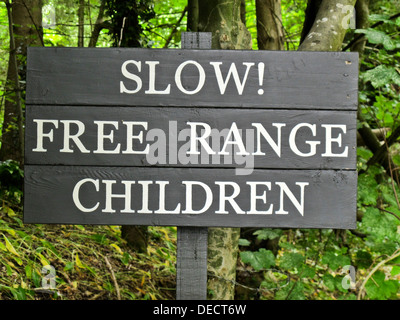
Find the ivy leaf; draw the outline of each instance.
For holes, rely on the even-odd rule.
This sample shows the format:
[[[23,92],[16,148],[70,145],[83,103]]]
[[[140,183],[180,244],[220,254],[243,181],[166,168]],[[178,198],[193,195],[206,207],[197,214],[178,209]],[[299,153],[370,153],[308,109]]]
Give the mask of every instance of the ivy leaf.
[[[244,263],[248,263],[257,271],[258,271],[262,269],[267,269],[275,265],[275,257],[273,253],[269,250],[267,250],[263,248],[262,248],[257,252],[245,251],[240,253],[241,258]]]
[[[379,88],[384,86],[390,83],[394,83],[398,85],[400,85],[400,76],[396,69],[394,67],[390,67],[383,65],[379,65],[379,66],[373,69],[369,70],[364,73],[363,78],[367,83],[369,80],[374,88]]]

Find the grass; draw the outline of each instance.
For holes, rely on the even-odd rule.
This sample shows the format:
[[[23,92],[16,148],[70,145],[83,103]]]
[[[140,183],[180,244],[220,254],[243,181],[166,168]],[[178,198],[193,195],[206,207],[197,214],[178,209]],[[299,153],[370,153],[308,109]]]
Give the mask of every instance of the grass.
[[[135,253],[122,237],[119,226],[23,225],[22,215],[4,206],[0,211],[0,300],[88,300],[175,299],[176,227],[149,227],[149,242],[147,254]]]

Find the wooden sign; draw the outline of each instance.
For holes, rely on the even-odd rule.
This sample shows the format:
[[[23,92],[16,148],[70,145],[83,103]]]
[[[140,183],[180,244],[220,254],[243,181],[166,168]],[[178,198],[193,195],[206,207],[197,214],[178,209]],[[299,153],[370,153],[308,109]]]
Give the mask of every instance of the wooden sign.
[[[246,227],[355,228],[357,179],[356,166],[356,128],[358,57],[355,53],[247,51],[127,49],[30,48],[28,53],[25,162],[25,223],[105,224]]]

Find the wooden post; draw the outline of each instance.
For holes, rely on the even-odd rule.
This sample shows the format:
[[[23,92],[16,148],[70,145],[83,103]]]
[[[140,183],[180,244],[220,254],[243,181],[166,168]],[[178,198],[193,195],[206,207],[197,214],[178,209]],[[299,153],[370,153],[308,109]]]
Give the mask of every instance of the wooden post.
[[[204,227],[177,227],[177,271],[176,300],[206,300],[207,294],[207,256],[208,234],[208,228]],[[187,49],[211,49],[211,33],[186,32],[182,34],[182,48]]]

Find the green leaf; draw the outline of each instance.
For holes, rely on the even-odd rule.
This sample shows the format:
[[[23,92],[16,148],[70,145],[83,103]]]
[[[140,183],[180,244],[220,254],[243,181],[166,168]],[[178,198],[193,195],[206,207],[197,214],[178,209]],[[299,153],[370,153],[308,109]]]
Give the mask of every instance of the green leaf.
[[[334,271],[338,269],[340,267],[342,267],[346,265],[350,265],[351,262],[349,257],[341,255],[337,253],[332,251],[328,251],[323,255],[322,259],[322,263],[326,264]]]
[[[257,239],[262,240],[266,240],[270,239],[271,240],[280,237],[282,234],[282,230],[280,229],[275,229],[263,228],[265,229],[261,229],[254,232],[253,235],[257,235]]]
[[[373,262],[373,260],[371,255],[369,252],[362,250],[358,251],[357,250],[356,256],[355,263],[358,268],[368,268]]]
[[[379,66],[373,69],[369,70],[364,73],[362,77],[367,83],[369,80],[374,88],[379,88],[391,83],[395,84],[400,85],[400,76],[396,69],[394,67],[390,67],[383,65],[379,65]]]
[[[400,275],[400,266],[393,266],[391,271],[391,275],[394,276],[398,275],[399,273]]]
[[[42,243],[44,247],[45,247],[57,257],[57,258],[62,259],[62,256],[60,254],[51,243],[45,240],[41,240]]]
[[[239,239],[239,246],[248,246],[252,243],[248,240],[246,239]]]
[[[38,288],[42,286],[42,276],[34,269],[33,268],[32,275],[32,280],[34,284],[34,286]]]
[[[19,254],[15,249],[14,247],[6,236],[3,233],[3,236],[5,240],[7,250],[13,254],[17,256],[19,256]]]
[[[303,267],[301,271],[301,274],[302,278],[312,279],[315,275],[316,274],[316,270],[313,268],[306,265],[303,265]]]
[[[331,274],[327,273],[328,274],[324,274],[322,278],[323,283],[330,291],[334,291],[336,286],[336,281],[334,277]]]
[[[375,205],[376,203],[376,199],[377,199],[379,195],[377,190],[378,186],[378,185],[375,179],[374,175],[367,174],[363,174],[358,177],[358,190],[357,194],[358,202],[359,204],[370,205]]]
[[[386,14],[372,14],[369,16],[369,20],[373,22],[376,22],[381,21],[385,23],[394,24],[395,24],[395,22],[391,20],[390,21],[390,16]]]
[[[285,253],[280,259],[280,261],[279,266],[283,269],[288,270],[292,270],[296,269],[298,270],[302,268],[303,264],[305,261],[305,257],[302,255],[298,253]]]
[[[370,239],[377,243],[383,244],[384,242],[387,247],[389,240],[399,244],[400,240],[400,236],[397,230],[397,226],[399,225],[399,221],[393,216],[385,212],[382,212],[375,208],[367,207],[360,226],[360,231],[368,234]]]
[[[283,288],[276,293],[275,299],[280,300],[305,300],[306,298],[304,291],[304,286],[302,282],[298,281],[294,283],[293,283]]]
[[[64,271],[68,271],[73,269],[75,264],[73,261],[69,261],[71,262],[68,262],[65,264]]]
[[[375,44],[382,44],[386,50],[393,50],[397,48],[398,44],[398,42],[393,40],[390,36],[385,33],[385,32],[370,28],[368,29],[359,29],[354,32],[357,33],[363,33],[370,43]]]
[[[262,269],[267,269],[275,265],[275,257],[273,253],[269,250],[267,250],[263,248],[262,248],[257,252],[245,251],[240,253],[241,258],[244,263],[248,263],[257,271],[258,271]]]
[[[385,274],[380,271],[376,271],[371,277],[365,285],[365,289],[367,294],[370,299],[379,300],[385,300],[390,298],[395,297],[400,285],[398,281],[392,280],[385,280]]]

